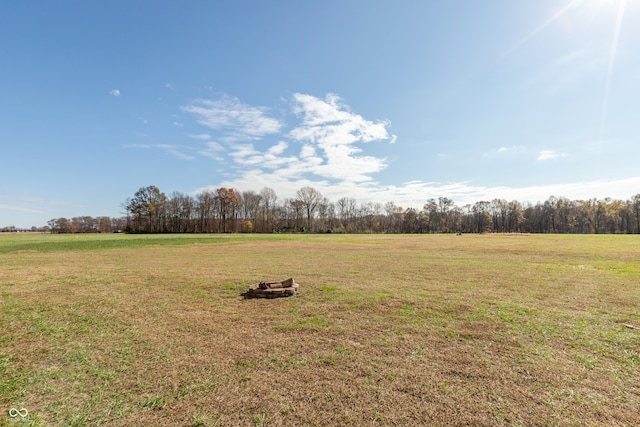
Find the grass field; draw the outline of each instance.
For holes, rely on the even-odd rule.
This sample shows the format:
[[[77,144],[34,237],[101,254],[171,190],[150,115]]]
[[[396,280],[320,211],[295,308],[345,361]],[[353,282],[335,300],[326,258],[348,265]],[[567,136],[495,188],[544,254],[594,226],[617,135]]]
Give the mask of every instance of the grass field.
[[[640,236],[619,235],[410,235],[267,235],[6,235],[0,235],[0,426],[16,426],[10,408],[27,408],[29,426],[223,426],[495,425],[640,425]],[[254,282],[295,278],[302,288],[296,298],[246,300],[240,295]]]

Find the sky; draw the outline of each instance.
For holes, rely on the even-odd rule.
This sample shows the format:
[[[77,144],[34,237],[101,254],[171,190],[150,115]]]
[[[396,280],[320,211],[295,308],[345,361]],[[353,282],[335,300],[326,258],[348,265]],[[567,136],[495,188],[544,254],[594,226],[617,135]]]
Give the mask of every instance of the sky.
[[[429,198],[448,197],[458,206],[497,198],[535,204],[552,196],[573,199],[610,198],[627,200],[640,191],[640,2],[632,0],[404,0],[246,1],[35,1],[0,1],[0,226],[43,226],[52,218],[83,216],[124,216],[123,204],[141,187],[155,185],[168,195],[178,192],[195,196],[201,190],[225,187],[258,192],[270,186],[281,200],[294,197],[297,190],[310,185],[334,202],[343,197],[420,209]]]

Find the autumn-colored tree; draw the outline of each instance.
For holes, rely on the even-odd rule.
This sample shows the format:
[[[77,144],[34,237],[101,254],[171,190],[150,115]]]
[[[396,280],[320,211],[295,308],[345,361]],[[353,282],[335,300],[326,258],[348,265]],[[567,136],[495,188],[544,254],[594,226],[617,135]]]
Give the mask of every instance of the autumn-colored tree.
[[[221,229],[223,233],[236,231],[235,226],[236,213],[240,203],[240,199],[237,193],[234,189],[221,187],[216,190],[216,198],[218,202],[219,213]],[[228,226],[229,221],[231,223],[229,227]]]
[[[640,193],[627,200],[606,198],[573,201],[563,197],[550,196],[547,200],[534,204],[495,199],[457,207],[451,199],[443,197],[429,199],[421,211],[411,207],[405,209],[390,202],[384,205],[367,201],[359,205],[354,198],[343,197],[334,204],[312,187],[302,187],[293,199],[285,199],[279,205],[274,191],[266,186],[259,194],[252,191],[239,193],[234,189],[224,187],[199,193],[196,198],[176,192],[167,197],[156,186],[142,187],[126,203],[127,219],[82,217],[52,219],[48,223],[52,233],[83,233],[125,229],[134,232],[272,232],[276,230],[289,231],[385,232],[390,233],[412,232],[419,233],[460,231],[465,232],[592,233],[640,233]]]
[[[97,219],[97,231],[101,233],[108,233],[112,231],[113,231],[112,223],[112,219],[108,217],[101,217]]]
[[[126,210],[132,217],[132,231],[137,232],[141,232],[154,233],[163,231],[163,225],[165,205],[168,197],[155,186],[141,187],[135,194],[133,199],[129,199],[126,204]]]

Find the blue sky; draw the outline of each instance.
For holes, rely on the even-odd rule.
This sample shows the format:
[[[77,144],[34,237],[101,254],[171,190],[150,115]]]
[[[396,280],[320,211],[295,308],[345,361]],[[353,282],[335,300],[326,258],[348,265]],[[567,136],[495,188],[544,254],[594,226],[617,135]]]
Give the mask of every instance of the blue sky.
[[[280,200],[294,196],[297,189],[311,185],[334,202],[347,195],[360,202],[378,201],[419,208],[430,198],[449,197],[458,205],[497,198],[535,203],[552,196],[576,199],[613,197],[627,199],[640,192],[640,53],[640,2],[626,0],[356,1],[124,1],[92,2],[63,0],[0,2],[0,158],[0,226],[38,227],[53,218],[80,216],[122,216],[122,203],[142,186],[155,185],[168,194],[175,191],[192,195],[207,187],[230,186],[242,191],[273,187]]]

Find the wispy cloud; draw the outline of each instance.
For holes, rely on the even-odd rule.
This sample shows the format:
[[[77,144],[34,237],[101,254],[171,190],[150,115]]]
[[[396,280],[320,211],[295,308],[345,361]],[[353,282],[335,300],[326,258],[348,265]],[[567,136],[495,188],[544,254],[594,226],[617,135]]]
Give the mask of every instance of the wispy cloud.
[[[285,151],[287,147],[286,143],[280,142],[263,152],[256,150],[253,144],[241,144],[237,145],[231,149],[230,155],[236,164],[241,167],[241,170],[246,171],[246,166],[250,166],[256,168],[264,173],[272,173],[285,174],[291,176],[300,175],[307,172],[310,162],[302,160],[300,157],[293,155],[286,155]]]
[[[119,97],[121,93],[120,90],[116,89],[112,89],[114,90],[109,91],[109,94],[116,97]]]
[[[184,160],[194,160],[195,158],[194,156],[188,155],[184,153],[179,150],[180,147],[174,146],[176,145],[164,144],[158,144],[157,147],[164,150],[167,153],[179,159]]]
[[[126,144],[123,148],[140,149],[157,149],[161,150],[170,155],[181,160],[193,160],[197,157],[191,155],[185,154],[181,149],[185,148],[176,145],[166,144]]]
[[[522,147],[518,146],[500,146],[500,147],[486,151],[484,154],[485,157],[489,158],[501,156],[505,156],[522,151]]]
[[[0,225],[1,226],[11,225],[22,226],[19,222],[28,221],[31,215],[51,214],[54,210],[58,210],[62,206],[66,204],[63,202],[43,199],[43,198],[31,195],[18,193],[4,193],[0,188],[0,212],[4,212],[7,217],[12,217],[17,219],[9,220],[3,216],[4,223]]]
[[[187,134],[188,137],[195,139],[207,141],[211,139],[212,138],[211,135],[204,133],[200,134]]]
[[[490,201],[495,199],[516,200],[523,203],[533,203],[546,200],[551,196],[564,197],[574,200],[611,197],[615,199],[627,199],[636,193],[640,185],[640,177],[612,180],[599,180],[579,182],[573,182],[536,186],[513,187],[503,186],[490,187],[477,185],[468,182],[448,183],[413,181],[399,186],[381,186],[366,194],[374,200],[391,200],[405,207],[421,207],[425,202],[425,194],[435,198],[442,196],[452,199],[460,207],[480,201]]]
[[[203,156],[210,158],[217,161],[223,161],[224,159],[221,153],[225,152],[225,148],[217,142],[211,141],[206,143],[206,147],[197,153]]]
[[[266,135],[278,133],[282,127],[282,122],[267,115],[268,109],[264,107],[255,107],[241,103],[239,99],[231,96],[224,96],[220,99],[212,100],[198,99],[189,105],[181,107],[181,110],[193,114],[197,117],[197,122],[213,130],[225,132],[229,141],[243,141],[261,138]]]
[[[541,150],[538,155],[537,160],[542,161],[550,160],[567,156],[567,155],[568,154],[559,152],[552,150]]]
[[[18,205],[4,204],[0,204],[0,210],[6,210],[15,212],[36,213],[46,213],[46,211],[38,208],[36,208],[25,206]]]

